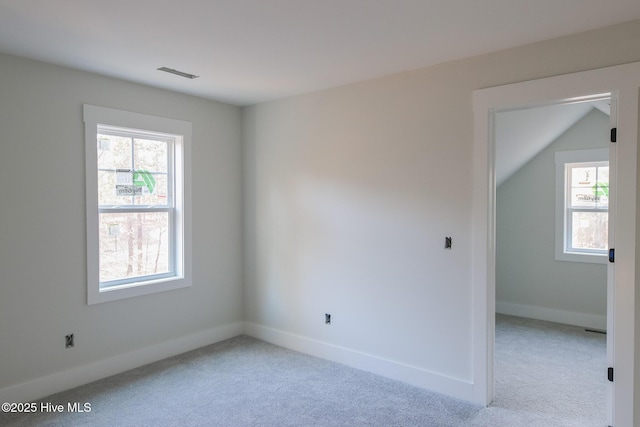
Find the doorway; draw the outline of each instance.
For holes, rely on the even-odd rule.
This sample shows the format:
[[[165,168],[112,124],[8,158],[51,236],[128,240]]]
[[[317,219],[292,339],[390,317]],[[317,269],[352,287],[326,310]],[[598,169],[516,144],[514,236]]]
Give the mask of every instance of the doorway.
[[[473,96],[474,116],[473,247],[473,292],[472,296],[473,328],[473,368],[474,400],[487,406],[495,398],[494,367],[496,294],[495,281],[495,177],[494,112],[530,106],[541,106],[561,102],[586,101],[595,94],[609,94],[616,99],[618,125],[616,155],[609,161],[615,161],[617,194],[612,195],[613,206],[609,214],[615,217],[616,229],[610,230],[615,246],[615,263],[609,265],[607,274],[608,288],[608,347],[612,349],[607,362],[614,371],[614,381],[610,383],[609,416],[607,421],[611,425],[629,425],[633,424],[634,404],[640,401],[634,394],[634,348],[635,338],[634,321],[635,299],[636,203],[636,185],[638,130],[638,89],[640,85],[640,62],[479,90],[475,91]]]
[[[494,114],[495,131],[494,136],[496,183],[496,256],[495,405],[503,409],[525,411],[542,418],[593,425],[605,425],[607,401],[606,366],[606,332],[607,284],[607,230],[609,136],[614,119],[610,119],[610,97],[598,99],[498,111]],[[589,154],[597,161],[585,162]]]

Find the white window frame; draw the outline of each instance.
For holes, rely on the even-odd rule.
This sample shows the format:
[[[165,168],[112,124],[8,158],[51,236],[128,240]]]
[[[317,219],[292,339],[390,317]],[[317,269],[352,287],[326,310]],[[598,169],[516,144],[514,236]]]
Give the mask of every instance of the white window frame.
[[[570,238],[567,234],[571,232],[568,216],[567,201],[567,178],[566,165],[577,163],[588,163],[609,161],[609,148],[604,148],[600,149],[595,149],[568,151],[560,151],[555,153],[556,177],[556,199],[555,244],[555,259],[561,261],[569,261],[605,264],[609,261],[607,252],[571,251],[568,248],[568,242]]]
[[[188,287],[192,285],[191,262],[191,175],[191,156],[190,152],[192,123],[185,121],[84,104],[83,108],[85,128],[86,170],[86,194],[87,242],[87,301],[89,305]],[[168,134],[174,136],[172,159],[174,179],[173,193],[175,206],[170,219],[174,244],[170,247],[172,272],[168,275],[143,277],[135,281],[126,280],[121,283],[109,282],[109,286],[101,286],[99,275],[99,220],[97,150],[98,126],[121,128],[148,133]]]

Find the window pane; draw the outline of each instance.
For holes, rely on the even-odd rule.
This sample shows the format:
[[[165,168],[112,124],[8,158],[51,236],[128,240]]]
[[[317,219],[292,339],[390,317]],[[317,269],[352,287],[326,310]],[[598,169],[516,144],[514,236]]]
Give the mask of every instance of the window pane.
[[[592,190],[595,184],[596,174],[596,167],[571,167],[570,170],[571,195],[570,204],[571,207],[586,207],[595,208],[595,196]]]
[[[125,279],[149,275],[162,274],[170,272],[168,236],[169,224],[169,212],[137,212],[135,213],[103,213],[99,215],[99,230],[100,282]]]
[[[109,170],[122,169],[132,169],[132,142],[131,138],[100,134],[99,132],[97,141],[98,165],[98,169],[105,169]]]
[[[136,138],[134,141],[134,185],[142,188],[142,192],[134,198],[134,204],[141,205],[166,205],[170,203],[168,199],[168,174],[169,170],[168,163],[169,159],[168,152],[168,142],[162,141]]]
[[[118,136],[99,134],[98,139],[98,198],[100,206],[129,205],[148,205],[173,206],[170,196],[169,177],[169,158],[168,152],[169,144],[165,141],[158,141],[143,139],[134,139]]]
[[[569,167],[569,177],[571,185],[570,192],[569,208],[607,208],[609,192],[608,183],[609,179],[608,172],[608,166],[598,167],[594,165],[586,167]]]
[[[146,170],[153,172],[162,172],[166,173],[169,170],[167,166],[168,162],[167,149],[168,143],[163,141],[150,140],[146,139],[141,139],[135,138],[134,147],[135,169]]]
[[[98,204],[102,206],[107,205],[112,205],[131,204],[131,197],[125,198],[117,195],[116,184],[116,173],[114,169],[113,171],[98,171]]]
[[[572,212],[572,234],[571,238],[572,244],[572,249],[587,250],[608,250],[608,212]]]
[[[145,176],[141,176],[138,181],[144,185],[142,194],[135,197],[134,200],[134,204],[139,205],[159,205],[166,206],[168,205],[173,206],[171,201],[168,198],[168,178],[166,174],[149,174]],[[153,193],[149,192],[153,187]]]

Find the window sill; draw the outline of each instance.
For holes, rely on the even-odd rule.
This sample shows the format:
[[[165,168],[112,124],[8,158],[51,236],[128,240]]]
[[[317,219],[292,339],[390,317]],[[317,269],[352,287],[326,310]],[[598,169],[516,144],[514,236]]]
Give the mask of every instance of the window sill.
[[[132,283],[124,285],[109,287],[89,293],[88,300],[89,305],[146,295],[189,287],[191,286],[191,280],[183,277],[181,278],[173,277],[142,282]]]
[[[556,253],[555,258],[556,261],[561,261],[580,262],[584,263],[607,264],[608,262],[608,258],[606,254],[600,254],[572,253],[562,252],[564,253]]]

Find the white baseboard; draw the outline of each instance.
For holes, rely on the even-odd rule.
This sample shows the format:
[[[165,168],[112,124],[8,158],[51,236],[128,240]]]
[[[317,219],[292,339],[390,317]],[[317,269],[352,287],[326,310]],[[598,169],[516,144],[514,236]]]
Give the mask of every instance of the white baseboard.
[[[245,325],[245,334],[264,341],[290,349],[373,373],[419,387],[467,401],[473,401],[473,383],[453,378],[417,367],[390,360],[298,335],[248,322]]]
[[[88,383],[160,360],[243,334],[244,323],[239,322],[199,332],[116,356],[84,365],[71,369],[0,389],[0,402],[27,402],[43,398],[49,395]]]
[[[548,321],[572,325],[599,330],[606,330],[606,316],[602,316],[540,307],[496,301],[496,313]]]
[[[370,372],[467,401],[473,401],[473,386],[471,382],[454,378],[409,365],[275,329],[252,323],[243,323],[239,322],[188,335],[180,338],[140,349],[25,382],[0,389],[0,402],[28,402],[130,370],[169,357],[240,335],[244,333],[248,335],[280,346]]]

